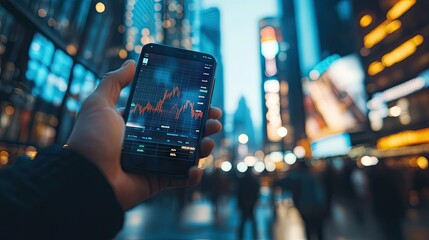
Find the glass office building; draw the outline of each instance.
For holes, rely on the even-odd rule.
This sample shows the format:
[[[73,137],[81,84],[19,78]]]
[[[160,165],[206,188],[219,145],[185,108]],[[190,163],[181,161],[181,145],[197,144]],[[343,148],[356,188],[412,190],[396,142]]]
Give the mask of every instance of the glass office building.
[[[13,1],[5,0],[0,5],[0,144],[0,149],[5,157],[1,165],[10,165],[16,156],[25,153],[31,157],[36,153],[38,148],[55,143],[61,144],[65,142],[83,101],[96,86],[103,73],[119,65],[127,56],[127,52],[123,48],[123,34],[125,30],[123,23],[124,4],[119,1],[109,1],[99,2],[82,0],[72,1],[31,1],[23,0]]]

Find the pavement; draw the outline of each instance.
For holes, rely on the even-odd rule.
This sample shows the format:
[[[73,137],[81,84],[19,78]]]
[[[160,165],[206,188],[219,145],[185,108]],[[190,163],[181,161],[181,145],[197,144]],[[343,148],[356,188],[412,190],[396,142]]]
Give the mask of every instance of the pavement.
[[[181,205],[174,194],[167,192],[139,205],[126,213],[126,220],[123,228],[116,238],[118,240],[163,239],[237,239],[240,216],[235,197],[224,197],[217,203],[218,207],[198,193],[194,194],[189,202]],[[285,240],[289,239],[296,240],[305,239],[304,225],[298,212],[290,199],[284,199],[276,203],[274,208],[272,204],[271,197],[267,194],[261,196],[255,210],[258,232],[257,238],[252,235],[250,222],[245,226],[244,239],[274,239]],[[330,218],[324,223],[324,239],[337,240],[382,239],[382,235],[368,206],[360,209],[361,218],[356,218],[356,211],[352,211],[353,207],[350,203],[334,200]],[[413,208],[408,209],[406,219],[403,224],[404,234],[405,239],[416,240],[428,239],[429,233],[429,207],[423,207],[423,209]]]

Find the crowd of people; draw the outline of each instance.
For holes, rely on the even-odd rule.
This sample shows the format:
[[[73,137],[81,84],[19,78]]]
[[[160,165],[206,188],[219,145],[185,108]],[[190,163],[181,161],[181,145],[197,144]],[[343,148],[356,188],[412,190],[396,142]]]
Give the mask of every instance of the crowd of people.
[[[373,219],[377,224],[378,231],[377,235],[386,239],[404,239],[402,224],[405,218],[405,212],[408,205],[407,198],[407,189],[404,172],[398,169],[388,167],[381,161],[379,165],[369,168],[359,168],[349,159],[318,160],[323,162],[323,167],[313,167],[309,159],[301,159],[291,166],[290,170],[280,177],[272,175],[268,177],[272,180],[268,186],[271,190],[273,217],[272,223],[276,221],[276,195],[287,193],[286,195],[291,197],[294,207],[298,210],[305,228],[306,239],[324,239],[327,233],[325,231],[328,222],[333,222],[333,205],[340,206],[348,211],[349,215],[357,225],[356,228],[362,227],[369,218]],[[252,236],[259,236],[257,222],[255,218],[255,213],[260,197],[261,179],[268,176],[257,174],[251,167],[244,174],[226,173],[219,169],[210,174],[205,175],[200,190],[213,202],[216,220],[219,216],[216,212],[221,208],[226,206],[227,199],[235,199],[239,216],[240,222],[237,228],[237,236],[242,240],[245,223],[250,225]]]

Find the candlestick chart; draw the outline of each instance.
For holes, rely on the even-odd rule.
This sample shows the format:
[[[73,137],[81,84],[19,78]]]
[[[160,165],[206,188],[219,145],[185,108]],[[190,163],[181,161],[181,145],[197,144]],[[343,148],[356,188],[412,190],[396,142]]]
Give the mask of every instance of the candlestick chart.
[[[180,105],[171,101],[174,104],[168,104],[171,106],[169,109],[164,107],[164,103],[175,98],[180,99],[180,94],[181,92],[179,87],[174,87],[170,92],[167,88],[165,91],[162,99],[159,99],[156,104],[152,104],[152,102],[148,102],[145,104],[136,103],[134,107],[131,111],[132,114],[138,114],[142,115],[154,113],[165,114],[168,116],[174,115],[175,120],[180,120],[181,116],[187,112],[191,115],[189,116],[195,120],[202,119],[203,115],[203,111],[195,109],[195,103],[190,100],[186,99],[184,104]]]

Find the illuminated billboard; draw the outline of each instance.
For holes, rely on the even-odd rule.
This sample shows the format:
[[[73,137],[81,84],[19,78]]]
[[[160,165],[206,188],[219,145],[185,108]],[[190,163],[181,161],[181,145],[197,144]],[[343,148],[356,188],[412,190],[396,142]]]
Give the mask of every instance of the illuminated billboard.
[[[369,109],[368,115],[371,129],[375,131],[379,131],[385,128],[385,130],[396,128],[398,122],[402,125],[418,124],[420,122],[427,122],[428,116],[425,105],[428,101],[425,92],[429,86],[429,70],[425,70],[416,77],[387,89],[383,91],[373,93],[367,104]]]
[[[332,157],[337,156],[346,155],[350,152],[351,148],[351,142],[350,135],[346,133],[339,134],[333,135],[311,142],[311,148],[313,157],[318,158]]]
[[[343,57],[329,57],[316,66],[310,73],[310,79],[303,81],[304,98],[304,102],[306,114],[306,132],[311,141],[334,134],[338,133],[358,130],[362,130],[367,124],[367,120],[366,115],[367,111],[366,102],[366,96],[364,86],[364,79],[365,75],[358,56],[354,54]]]

